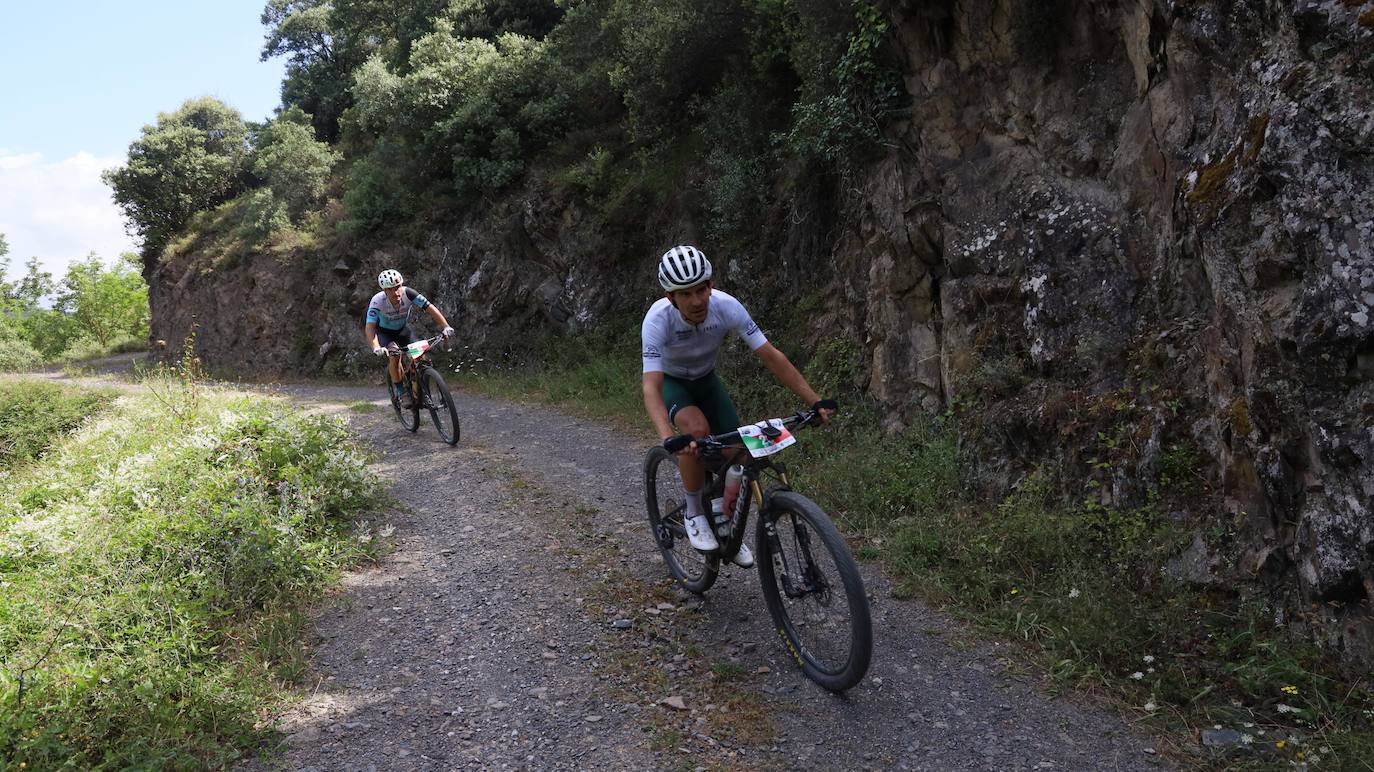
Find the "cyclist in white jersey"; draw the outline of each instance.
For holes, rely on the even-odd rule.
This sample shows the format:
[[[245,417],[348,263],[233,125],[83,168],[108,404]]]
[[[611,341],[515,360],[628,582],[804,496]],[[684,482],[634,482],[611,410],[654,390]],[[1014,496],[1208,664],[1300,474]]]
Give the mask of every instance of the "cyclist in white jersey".
[[[833,402],[824,402],[785,355],[770,344],[739,300],[713,287],[711,265],[701,250],[685,245],[668,250],[659,260],[658,277],[666,296],[652,304],[642,324],[643,400],[651,421],[670,451],[677,443],[668,443],[681,433],[695,438],[734,430],[741,425],[730,396],[715,373],[717,351],[731,333],[739,336],[780,381],[810,406],[818,407],[823,423],[834,414]],[[679,465],[685,493],[687,513],[684,521],[692,547],[705,552],[719,547],[700,498],[705,471],[693,441],[679,452]],[[754,563],[749,547],[742,544],[733,561],[744,568]]]
[[[373,296],[366,311],[364,336],[368,346],[379,356],[386,356],[388,344],[407,345],[417,339],[409,326],[413,309],[424,309],[441,329],[444,337],[452,337],[454,332],[439,309],[413,288],[405,287],[402,275],[394,269],[387,269],[378,276],[378,284],[381,290]],[[403,376],[399,357],[389,357],[388,369],[393,388],[403,408],[410,409],[412,400],[411,394],[400,386]]]

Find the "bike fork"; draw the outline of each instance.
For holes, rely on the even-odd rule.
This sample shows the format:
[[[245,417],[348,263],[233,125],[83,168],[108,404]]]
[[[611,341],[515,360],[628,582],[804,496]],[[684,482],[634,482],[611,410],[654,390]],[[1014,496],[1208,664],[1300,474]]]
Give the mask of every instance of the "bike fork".
[[[783,547],[775,526],[776,519],[765,517],[765,533],[775,568],[775,574],[780,577],[784,592],[787,597],[795,599],[820,590],[815,580],[817,577],[814,568],[814,562],[810,554],[809,537],[803,525],[793,522],[793,531],[796,535],[799,549],[799,558],[806,566],[796,577],[800,582],[800,586],[794,584],[786,552]]]

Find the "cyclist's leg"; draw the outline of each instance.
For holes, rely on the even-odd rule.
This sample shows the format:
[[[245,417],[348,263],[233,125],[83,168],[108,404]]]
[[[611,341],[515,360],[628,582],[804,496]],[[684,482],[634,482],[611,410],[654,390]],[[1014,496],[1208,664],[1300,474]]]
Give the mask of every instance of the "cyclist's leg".
[[[717,434],[732,431],[740,426],[740,421],[734,404],[723,384],[714,372],[691,382],[691,389],[694,401],[709,424],[710,432]],[[731,560],[737,565],[747,568],[754,566],[754,558],[747,544],[741,543]]]
[[[723,383],[714,371],[691,382],[692,402],[701,409],[710,427],[710,433],[721,433],[733,431],[742,425],[733,401]]]
[[[709,524],[705,521],[702,500],[704,481],[704,467],[700,458],[694,455],[684,453],[678,455],[678,465],[683,484],[686,504],[687,527],[693,546],[699,549],[716,549],[714,534]],[[662,392],[665,405],[668,409],[669,419],[675,428],[694,437],[703,437],[710,433],[709,423],[701,409],[693,403],[689,382],[672,376],[665,376]]]
[[[376,330],[380,346],[386,347],[394,342],[399,346],[403,347],[414,341],[414,335],[407,325],[399,330],[390,330],[380,327]],[[400,395],[400,385],[403,379],[403,373],[401,367],[400,357],[389,356],[387,364],[389,376],[394,389],[398,392],[398,396],[402,396],[405,402],[404,395]]]

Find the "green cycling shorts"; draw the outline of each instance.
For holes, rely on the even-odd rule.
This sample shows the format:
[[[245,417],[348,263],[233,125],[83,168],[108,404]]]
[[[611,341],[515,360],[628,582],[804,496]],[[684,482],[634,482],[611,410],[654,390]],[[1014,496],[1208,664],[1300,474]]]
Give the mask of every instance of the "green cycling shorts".
[[[667,407],[669,420],[675,424],[676,413],[684,407],[695,406],[702,410],[709,424],[711,433],[717,434],[736,430],[741,424],[735,407],[722,382],[713,371],[707,375],[692,380],[680,378],[665,374],[661,392],[664,402]]]

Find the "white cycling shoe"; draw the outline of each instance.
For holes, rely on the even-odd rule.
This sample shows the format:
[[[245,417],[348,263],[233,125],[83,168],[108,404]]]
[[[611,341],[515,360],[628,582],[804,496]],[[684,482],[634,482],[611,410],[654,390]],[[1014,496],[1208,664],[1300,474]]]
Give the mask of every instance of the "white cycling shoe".
[[[741,542],[739,549],[731,560],[736,565],[743,568],[750,568],[756,563],[753,555],[747,544]]]
[[[717,550],[719,546],[708,517],[704,515],[700,515],[693,517],[684,517],[684,524],[692,547],[701,551],[708,551]]]

